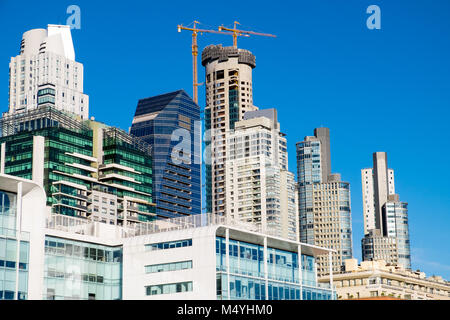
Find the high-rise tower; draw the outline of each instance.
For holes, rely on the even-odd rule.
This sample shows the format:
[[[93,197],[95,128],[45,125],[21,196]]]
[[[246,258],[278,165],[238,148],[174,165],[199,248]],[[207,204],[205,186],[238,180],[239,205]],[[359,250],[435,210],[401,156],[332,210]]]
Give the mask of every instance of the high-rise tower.
[[[365,237],[361,240],[362,252],[362,257],[365,261],[369,260],[382,259],[391,264],[401,264],[406,268],[411,268],[410,246],[408,220],[408,203],[399,201],[399,197],[395,192],[394,170],[388,168],[387,155],[385,152],[375,152],[373,155],[373,168],[361,169],[363,201],[364,231]]]
[[[226,136],[228,131],[234,128],[235,122],[242,120],[245,112],[259,109],[253,105],[252,88],[252,69],[256,66],[255,57],[250,51],[231,47],[224,47],[220,45],[209,45],[202,51],[202,64],[205,68],[206,90],[205,123],[205,130],[211,130],[210,134],[206,133],[210,138],[206,143],[207,154],[206,165],[206,198],[207,212],[226,215],[226,205],[225,200],[226,194],[225,177],[226,173],[225,163],[228,153]]]
[[[9,92],[9,107],[8,114],[24,112],[43,106],[51,106],[63,111],[73,113],[84,119],[88,119],[89,109],[89,100],[87,95],[83,93],[83,65],[75,60],[75,53],[70,30],[70,26],[58,25],[48,25],[48,29],[33,29],[24,33],[21,41],[20,54],[11,58],[9,66],[10,71]]]
[[[187,94],[184,90],[176,91],[139,100],[130,132],[133,135],[141,138],[152,146],[153,199],[157,206],[156,210],[158,215],[169,218],[201,213],[201,183],[200,164],[201,136],[200,108]],[[180,158],[176,148],[179,143],[185,143],[188,150],[182,150],[186,153]]]
[[[280,126],[278,122],[276,109],[266,109],[247,112],[242,120],[235,123],[235,129],[230,131],[227,136],[227,145],[229,149],[226,164],[226,215],[235,219],[256,224],[263,230],[277,236],[297,240],[298,234],[298,215],[297,200],[295,196],[295,185],[294,174],[288,171],[286,137],[280,130]]]
[[[364,233],[368,235],[369,231],[376,228],[381,230],[381,222],[382,208],[389,195],[395,194],[394,170],[387,168],[387,155],[383,152],[377,152],[373,154],[374,168],[366,168],[361,170],[361,175],[363,198],[364,226]]]
[[[332,268],[333,272],[339,272],[344,264],[344,260],[352,257],[352,237],[351,214],[350,183],[342,181],[339,174],[331,174],[330,137],[328,128],[316,128],[313,136],[308,136],[302,141],[297,143],[298,193],[300,241],[337,250],[334,254]],[[320,277],[329,273],[328,257],[318,257],[318,273]]]

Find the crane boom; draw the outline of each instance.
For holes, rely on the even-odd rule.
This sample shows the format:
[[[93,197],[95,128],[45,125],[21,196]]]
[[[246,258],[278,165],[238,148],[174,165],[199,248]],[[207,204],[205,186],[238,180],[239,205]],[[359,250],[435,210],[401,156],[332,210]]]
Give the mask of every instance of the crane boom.
[[[254,35],[264,36],[271,37],[276,37],[276,35],[266,33],[262,33],[246,30],[241,30],[236,28],[236,25],[240,23],[236,21],[234,21],[234,28],[228,28],[224,26],[223,25],[218,28],[218,31],[226,30],[227,31],[231,31],[233,36],[233,44],[234,48],[237,48],[237,36]]]
[[[193,98],[194,102],[198,104],[198,87],[200,84],[198,83],[197,64],[198,48],[197,41],[197,37],[198,33],[202,34],[203,33],[225,34],[232,35],[232,33],[228,32],[223,32],[214,30],[202,29],[197,28],[196,25],[200,23],[197,21],[193,21],[193,27],[186,27],[182,25],[177,26],[179,33],[183,30],[192,31],[192,47],[193,69]]]

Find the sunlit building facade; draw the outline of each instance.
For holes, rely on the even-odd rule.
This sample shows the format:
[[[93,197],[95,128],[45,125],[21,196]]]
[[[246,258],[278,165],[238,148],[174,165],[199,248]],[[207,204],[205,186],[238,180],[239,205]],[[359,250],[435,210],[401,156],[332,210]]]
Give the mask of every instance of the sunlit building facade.
[[[335,250],[332,263],[327,256],[318,258],[318,276],[329,274],[331,269],[333,273],[340,272],[343,266],[344,260],[352,257],[352,234],[350,184],[341,180],[340,174],[331,174],[330,137],[328,128],[316,128],[313,136],[308,136],[302,141],[297,143],[298,192],[300,241],[307,243],[326,247]]]

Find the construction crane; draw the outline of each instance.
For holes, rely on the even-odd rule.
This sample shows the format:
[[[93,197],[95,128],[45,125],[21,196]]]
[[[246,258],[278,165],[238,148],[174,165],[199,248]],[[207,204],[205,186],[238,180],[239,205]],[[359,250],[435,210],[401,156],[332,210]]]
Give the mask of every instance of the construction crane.
[[[197,36],[199,32],[200,34],[205,33],[226,34],[230,35],[233,33],[213,30],[201,29],[197,28],[197,24],[201,23],[197,21],[193,21],[193,27],[186,27],[182,25],[178,25],[178,32],[185,30],[192,31],[192,47],[193,69],[193,98],[194,102],[198,104],[198,87],[202,83],[198,83],[197,64],[198,49],[197,40]]]
[[[275,35],[250,31],[244,30],[240,30],[236,28],[237,24],[241,24],[239,22],[235,21],[234,22],[234,28],[228,28],[223,26],[219,26],[218,30],[221,31],[225,30],[228,31],[232,32],[233,38],[233,47],[237,49],[237,37],[240,36],[244,36],[255,35],[272,37],[276,37]]]

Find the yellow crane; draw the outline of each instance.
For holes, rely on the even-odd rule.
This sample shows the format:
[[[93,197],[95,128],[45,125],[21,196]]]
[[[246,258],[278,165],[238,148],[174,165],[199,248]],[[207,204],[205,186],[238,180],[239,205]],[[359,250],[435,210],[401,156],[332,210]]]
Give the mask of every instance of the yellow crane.
[[[237,24],[241,24],[239,22],[235,21],[234,22],[234,28],[228,28],[222,25],[218,29],[220,32],[224,30],[232,32],[233,38],[233,47],[237,49],[237,37],[240,36],[244,36],[255,35],[271,37],[276,37],[275,35],[266,33],[261,33],[252,31],[242,30],[236,28]]]
[[[202,29],[197,28],[197,24],[201,23],[197,21],[193,21],[193,27],[187,27],[182,25],[178,25],[178,32],[185,30],[192,31],[192,47],[193,69],[193,98],[194,102],[198,104],[198,87],[202,83],[198,83],[197,64],[198,49],[197,40],[197,36],[199,32],[200,34],[205,33],[226,34],[230,35],[233,33],[227,32],[223,32],[214,30]]]

